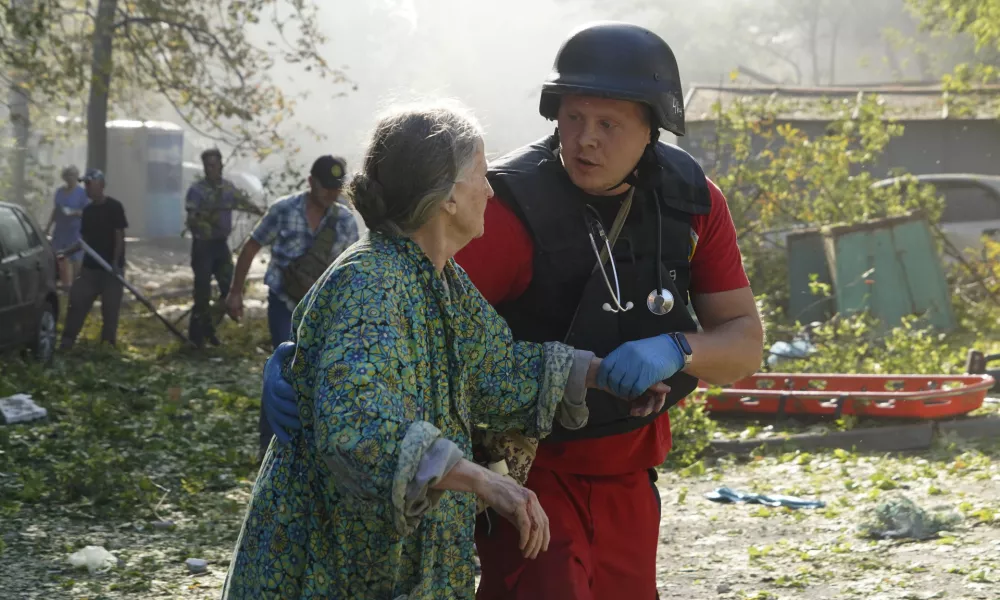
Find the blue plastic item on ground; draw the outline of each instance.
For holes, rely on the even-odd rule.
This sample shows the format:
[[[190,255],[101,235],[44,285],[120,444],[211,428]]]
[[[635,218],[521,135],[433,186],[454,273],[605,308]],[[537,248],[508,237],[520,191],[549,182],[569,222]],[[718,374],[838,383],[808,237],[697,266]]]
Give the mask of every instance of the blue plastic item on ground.
[[[751,493],[734,490],[727,487],[722,487],[705,494],[706,498],[714,502],[725,503],[741,503],[759,504],[771,507],[785,507],[794,509],[809,508],[825,508],[825,503],[818,500],[809,500],[783,495],[770,495]]]

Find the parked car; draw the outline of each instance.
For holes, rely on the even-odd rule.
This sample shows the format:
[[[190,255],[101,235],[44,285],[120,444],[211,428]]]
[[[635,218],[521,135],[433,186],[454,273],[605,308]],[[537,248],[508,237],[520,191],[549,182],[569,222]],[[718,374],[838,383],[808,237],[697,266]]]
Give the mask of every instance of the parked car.
[[[941,229],[947,239],[961,252],[968,250],[980,251],[983,246],[982,237],[987,236],[1000,240],[1000,176],[980,174],[925,174],[910,176],[922,183],[933,185],[939,195],[944,198],[944,207],[940,222]],[[877,181],[872,187],[882,187],[894,184],[900,178],[890,178]]]
[[[933,185],[938,195],[944,197],[944,207],[939,223],[941,231],[958,252],[964,253],[968,250],[982,252],[984,236],[1000,241],[1000,176],[980,174],[924,174],[905,176],[906,180],[913,178],[922,183]],[[812,227],[804,224],[799,226],[766,231],[761,234],[764,240],[776,248],[784,248],[789,234]],[[878,180],[870,186],[874,189],[892,185],[904,179],[902,176]],[[952,260],[949,253],[945,253],[944,260]]]
[[[27,350],[38,360],[46,364],[51,362],[55,349],[57,320],[59,312],[57,289],[57,270],[55,253],[41,229],[28,213],[17,205],[0,202],[0,352]]]

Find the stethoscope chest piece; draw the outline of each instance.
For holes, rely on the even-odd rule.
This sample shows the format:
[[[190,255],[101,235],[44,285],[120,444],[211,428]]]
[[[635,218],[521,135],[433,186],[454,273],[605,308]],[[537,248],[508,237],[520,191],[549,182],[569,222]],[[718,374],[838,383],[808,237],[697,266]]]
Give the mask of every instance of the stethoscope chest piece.
[[[675,301],[673,294],[667,289],[654,290],[647,295],[647,308],[652,314],[662,316],[670,312],[674,306]]]

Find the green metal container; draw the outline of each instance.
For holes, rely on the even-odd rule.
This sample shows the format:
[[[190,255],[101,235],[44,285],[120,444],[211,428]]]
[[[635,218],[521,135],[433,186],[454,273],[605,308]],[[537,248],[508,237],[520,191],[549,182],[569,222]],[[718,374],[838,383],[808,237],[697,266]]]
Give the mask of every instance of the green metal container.
[[[936,249],[930,228],[923,214],[912,213],[907,215],[871,221],[863,224],[829,227],[801,232],[788,236],[788,253],[790,285],[790,315],[802,322],[827,319],[832,313],[849,314],[867,310],[887,326],[896,326],[905,315],[923,314],[930,324],[943,331],[952,330],[956,325],[941,261]],[[815,273],[818,281],[832,284],[832,298],[814,296],[809,290],[810,276]]]
[[[791,319],[803,323],[808,323],[816,321],[826,321],[837,312],[834,296],[813,292],[810,285],[815,278],[815,283],[824,284],[832,287],[833,283],[827,258],[822,232],[818,229],[806,229],[790,233],[786,239],[787,257],[790,287],[789,307],[788,314]]]

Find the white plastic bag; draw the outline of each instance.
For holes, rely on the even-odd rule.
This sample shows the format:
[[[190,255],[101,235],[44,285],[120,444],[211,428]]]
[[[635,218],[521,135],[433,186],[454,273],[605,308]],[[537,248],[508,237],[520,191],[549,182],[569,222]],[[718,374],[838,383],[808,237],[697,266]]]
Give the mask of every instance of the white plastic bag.
[[[91,574],[114,567],[117,563],[117,558],[101,546],[86,546],[86,547],[70,555],[68,559],[71,565],[77,568],[86,567]]]
[[[47,417],[47,410],[37,405],[29,394],[14,394],[16,395],[0,398],[0,414],[2,414],[2,422],[9,424],[21,423],[43,418]]]

